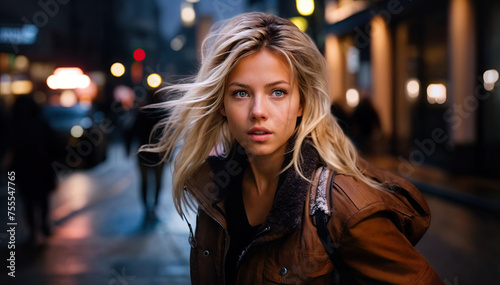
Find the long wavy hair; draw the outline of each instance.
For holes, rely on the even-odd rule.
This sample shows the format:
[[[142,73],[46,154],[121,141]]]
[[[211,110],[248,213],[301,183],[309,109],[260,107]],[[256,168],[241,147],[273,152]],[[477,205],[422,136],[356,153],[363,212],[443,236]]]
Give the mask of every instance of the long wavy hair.
[[[156,128],[162,128],[163,134],[158,143],[144,146],[142,150],[163,153],[163,160],[170,159],[176,147],[180,146],[174,162],[174,169],[172,194],[175,206],[181,216],[192,204],[184,190],[184,186],[189,177],[200,167],[214,149],[218,149],[220,155],[226,155],[236,141],[229,129],[227,121],[219,111],[223,105],[223,100],[228,77],[233,68],[243,59],[264,49],[284,59],[289,65],[298,85],[303,109],[303,116],[296,128],[292,148],[292,160],[283,170],[293,166],[297,172],[307,179],[302,173],[300,147],[305,140],[309,140],[317,151],[325,164],[338,173],[353,176],[374,187],[378,187],[377,183],[365,177],[356,166],[357,152],[351,141],[346,137],[330,111],[330,101],[325,59],[311,39],[288,20],[265,13],[253,12],[239,15],[213,26],[202,45],[201,66],[196,76],[186,82],[165,87],[163,91],[168,92],[170,99],[154,107],[169,111],[170,116],[158,124]]]

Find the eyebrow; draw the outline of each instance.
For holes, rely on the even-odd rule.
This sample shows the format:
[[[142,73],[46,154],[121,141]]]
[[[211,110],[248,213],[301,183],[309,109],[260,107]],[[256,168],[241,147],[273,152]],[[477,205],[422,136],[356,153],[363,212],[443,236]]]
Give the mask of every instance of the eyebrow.
[[[279,81],[268,83],[263,87],[267,88],[272,87],[281,84],[285,84],[289,85],[289,83],[287,81],[283,80],[279,80]],[[250,86],[242,83],[237,82],[233,82],[229,84],[229,88],[231,86],[238,86],[244,88],[250,88]]]

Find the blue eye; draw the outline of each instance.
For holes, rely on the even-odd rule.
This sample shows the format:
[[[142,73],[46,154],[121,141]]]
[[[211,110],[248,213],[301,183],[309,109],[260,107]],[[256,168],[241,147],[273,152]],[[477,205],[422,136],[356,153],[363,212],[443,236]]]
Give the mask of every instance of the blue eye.
[[[287,95],[286,91],[282,90],[274,90],[272,93],[273,96],[278,97],[283,97],[286,93]]]
[[[233,95],[239,98],[243,98],[248,96],[247,92],[245,91],[240,90],[238,91],[233,92]]]

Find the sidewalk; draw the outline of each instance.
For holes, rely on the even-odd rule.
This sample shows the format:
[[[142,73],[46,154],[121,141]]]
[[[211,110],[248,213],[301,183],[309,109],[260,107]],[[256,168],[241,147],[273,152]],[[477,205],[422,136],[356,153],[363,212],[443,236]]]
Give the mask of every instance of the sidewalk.
[[[496,214],[500,214],[500,180],[490,179],[481,177],[462,175],[456,175],[449,173],[442,169],[425,165],[413,165],[408,162],[391,156],[385,155],[383,156],[377,156],[367,157],[366,159],[378,166],[391,171],[408,179],[419,188],[420,191],[469,206],[476,207]]]
[[[173,206],[169,187],[171,183],[170,166],[165,167],[163,188],[158,212],[159,220],[156,224],[144,223],[142,206],[140,200],[138,174],[135,158],[126,158],[123,148],[117,146],[110,148],[107,161],[93,169],[74,173],[62,182],[52,198],[51,215],[54,226],[52,235],[37,246],[32,247],[20,246],[26,230],[20,225],[17,235],[19,240],[16,249],[16,278],[7,276],[6,261],[8,255],[2,237],[0,284],[45,284],[49,285],[66,284],[114,284],[118,285],[165,284],[190,284],[189,273],[189,261],[188,226],[178,216]]]

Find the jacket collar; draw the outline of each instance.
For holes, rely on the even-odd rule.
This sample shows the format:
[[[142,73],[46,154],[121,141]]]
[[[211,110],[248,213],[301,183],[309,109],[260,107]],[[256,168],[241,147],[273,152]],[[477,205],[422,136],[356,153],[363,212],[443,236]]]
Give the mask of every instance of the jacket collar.
[[[301,226],[303,213],[307,194],[309,189],[309,182],[301,177],[292,166],[280,175],[280,179],[274,202],[264,225],[270,229],[270,233],[282,236],[292,232]],[[243,148],[237,143],[230,153],[226,158],[212,157],[208,160],[212,171],[214,182],[214,191],[215,195],[211,203],[213,207],[224,213],[223,207],[219,208],[220,202],[224,201],[228,194],[233,188],[230,183],[243,174],[244,169],[248,166],[248,158]],[[301,151],[301,155],[303,160],[301,164],[304,176],[311,179],[314,171],[317,167],[320,160],[317,152],[310,142],[307,141],[302,144]],[[292,160],[292,151],[287,151],[283,165],[287,165]]]

